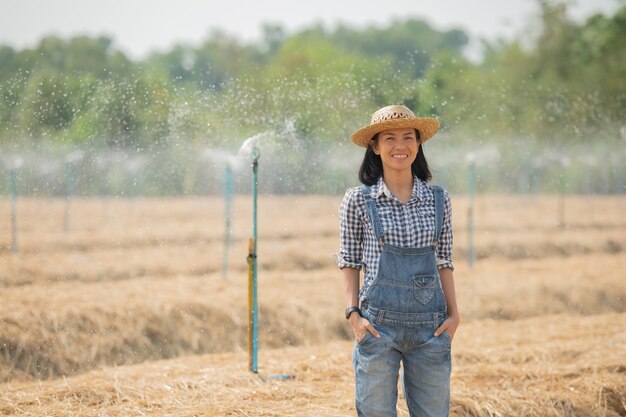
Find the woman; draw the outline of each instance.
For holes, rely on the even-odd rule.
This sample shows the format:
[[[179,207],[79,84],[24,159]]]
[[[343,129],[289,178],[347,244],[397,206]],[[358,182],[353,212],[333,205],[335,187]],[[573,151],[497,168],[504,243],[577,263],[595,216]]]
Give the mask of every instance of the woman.
[[[359,173],[362,186],[347,189],[340,210],[340,251],[338,255],[338,265],[343,274],[346,292],[346,314],[356,339],[353,355],[355,374],[357,415],[364,417],[396,416],[398,375],[401,362],[403,367],[403,389],[411,416],[448,416],[450,400],[451,342],[459,323],[451,259],[452,241],[450,194],[440,187],[427,185],[431,176],[421,145],[438,131],[439,123],[436,119],[417,117],[404,105],[392,105],[380,109],[373,114],[370,124],[354,133],[351,140],[356,144],[367,148]],[[360,289],[359,272],[363,268],[363,284]]]

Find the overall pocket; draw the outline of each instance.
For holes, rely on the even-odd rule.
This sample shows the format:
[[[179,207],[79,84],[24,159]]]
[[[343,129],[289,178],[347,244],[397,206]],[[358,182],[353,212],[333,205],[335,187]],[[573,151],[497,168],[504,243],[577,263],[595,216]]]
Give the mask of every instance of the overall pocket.
[[[437,282],[437,276],[433,275],[419,275],[413,277],[414,284],[413,291],[414,295],[418,302],[425,305],[429,303],[433,298],[438,287]]]

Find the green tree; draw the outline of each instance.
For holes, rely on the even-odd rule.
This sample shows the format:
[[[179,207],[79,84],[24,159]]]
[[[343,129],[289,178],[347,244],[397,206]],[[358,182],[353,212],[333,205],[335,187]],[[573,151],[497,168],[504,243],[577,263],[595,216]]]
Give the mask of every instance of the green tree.
[[[168,120],[170,105],[171,86],[167,80],[138,75],[131,79],[122,81],[109,79],[97,81],[85,109],[77,119],[69,134],[74,141],[78,142],[98,140],[111,146],[135,147],[148,145],[153,142],[165,138],[168,134],[169,125]]]
[[[373,59],[387,59],[393,63],[394,70],[406,72],[413,78],[417,79],[422,78],[430,64],[432,55],[439,53],[447,53],[453,55],[461,55],[463,49],[467,44],[469,39],[463,31],[456,29],[444,32],[438,31],[432,28],[424,21],[410,19],[403,21],[394,21],[388,27],[382,28],[370,27],[364,30],[360,31],[345,27],[339,27],[337,31],[329,37],[331,41],[349,50],[357,51]]]
[[[73,102],[73,93],[76,89],[75,80],[65,75],[49,70],[40,70],[30,77],[25,87],[21,106],[18,117],[22,131],[36,139],[40,137],[53,136],[57,133],[69,127],[77,110]]]

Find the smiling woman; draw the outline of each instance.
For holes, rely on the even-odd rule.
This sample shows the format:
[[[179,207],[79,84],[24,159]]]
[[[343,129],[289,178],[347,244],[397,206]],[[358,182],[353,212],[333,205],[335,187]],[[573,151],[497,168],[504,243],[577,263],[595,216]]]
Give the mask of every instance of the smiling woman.
[[[451,261],[452,237],[450,196],[441,186],[428,186],[431,175],[421,146],[437,132],[440,123],[434,118],[417,118],[410,109],[401,105],[391,105],[374,112],[370,124],[351,135],[353,143],[367,148],[359,173],[362,186],[348,189],[340,209],[340,249],[337,262],[345,281],[346,318],[350,321],[355,337],[353,357],[356,385],[356,408],[359,416],[367,417],[396,415],[398,373],[402,362],[404,392],[411,415],[448,416],[450,406],[451,342],[459,323]],[[364,272],[362,287],[359,282],[361,268]]]

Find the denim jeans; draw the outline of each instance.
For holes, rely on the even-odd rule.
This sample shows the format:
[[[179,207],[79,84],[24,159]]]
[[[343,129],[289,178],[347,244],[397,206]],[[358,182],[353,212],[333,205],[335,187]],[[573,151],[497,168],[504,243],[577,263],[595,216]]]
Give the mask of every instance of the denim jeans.
[[[446,319],[443,317],[438,321],[423,322],[422,326],[408,327],[371,323],[380,334],[381,338],[376,338],[368,331],[360,342],[354,344],[353,363],[355,371],[356,391],[356,409],[359,417],[387,417],[396,416],[396,406],[398,395],[398,376],[401,362],[403,366],[403,389],[411,417],[424,416],[449,416],[451,359],[450,340],[448,333],[444,332],[438,337],[434,337],[434,330]]]

